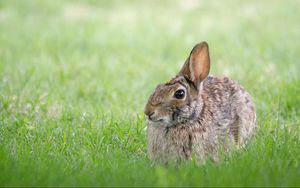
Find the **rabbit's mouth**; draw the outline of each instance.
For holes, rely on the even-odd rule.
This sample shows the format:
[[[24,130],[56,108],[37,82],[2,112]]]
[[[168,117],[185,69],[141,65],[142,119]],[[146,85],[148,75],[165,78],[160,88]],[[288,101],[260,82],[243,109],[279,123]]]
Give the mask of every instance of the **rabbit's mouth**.
[[[173,124],[169,119],[168,117],[165,117],[156,119],[150,118],[152,119],[148,118],[149,123],[151,123],[153,125],[158,126],[169,127],[173,126]]]
[[[160,115],[159,115],[154,112],[148,115],[148,119],[149,123],[155,126],[169,127],[173,127],[180,126],[187,123],[188,122],[192,122],[197,121],[197,118],[202,108],[202,104],[200,101],[196,100],[194,101],[193,101],[181,108],[170,108],[166,110],[165,111],[164,115],[161,115],[164,113],[160,113]]]
[[[162,122],[160,123],[164,122],[164,119],[153,120],[149,119],[149,121],[151,121],[155,123]]]
[[[154,125],[157,126],[169,127],[176,126],[176,125],[184,123],[192,119],[191,113],[192,115],[194,111],[193,109],[192,112],[185,111],[188,109],[175,109],[177,110],[172,110],[168,115],[160,117],[149,116],[148,119],[149,122]]]

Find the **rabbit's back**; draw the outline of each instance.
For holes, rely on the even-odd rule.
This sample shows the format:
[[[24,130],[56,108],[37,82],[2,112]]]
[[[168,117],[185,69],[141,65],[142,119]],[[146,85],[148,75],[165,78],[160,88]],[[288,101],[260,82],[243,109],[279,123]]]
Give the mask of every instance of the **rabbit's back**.
[[[219,78],[217,77],[209,76],[204,80],[203,85],[203,91],[201,96],[204,104],[203,112],[203,116],[198,117],[203,120],[205,125],[216,131],[219,138],[225,137],[223,139],[232,138],[238,147],[242,146],[251,138],[255,131],[256,123],[256,114],[254,104],[252,99],[250,95],[243,87],[227,77],[223,77]]]

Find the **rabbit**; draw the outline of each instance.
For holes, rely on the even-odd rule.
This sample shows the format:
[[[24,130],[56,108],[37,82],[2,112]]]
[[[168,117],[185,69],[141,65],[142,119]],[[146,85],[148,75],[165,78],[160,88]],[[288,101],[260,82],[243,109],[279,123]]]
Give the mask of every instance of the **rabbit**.
[[[173,162],[177,163],[194,159],[202,165],[208,159],[218,162],[220,150],[231,152],[234,149],[242,148],[253,136],[257,127],[256,122],[256,112],[254,103],[249,93],[245,91],[243,87],[227,77],[219,77],[209,76],[210,66],[209,45],[205,42],[201,42],[194,47],[179,73],[173,78],[169,82],[158,85],[148,100],[144,112],[148,120],[147,130],[148,148],[149,157],[152,161],[166,164]]]

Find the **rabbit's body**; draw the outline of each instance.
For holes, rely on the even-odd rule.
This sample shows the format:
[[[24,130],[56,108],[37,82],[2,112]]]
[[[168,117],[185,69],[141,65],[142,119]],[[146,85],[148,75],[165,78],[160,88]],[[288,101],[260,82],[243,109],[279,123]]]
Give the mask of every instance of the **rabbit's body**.
[[[233,81],[226,77],[221,78],[208,76],[203,82],[202,92],[197,102],[198,106],[196,114],[197,118],[180,124],[169,127],[166,127],[154,125],[150,122],[148,126],[148,147],[150,156],[153,160],[162,162],[175,161],[179,161],[189,159],[193,156],[197,159],[202,162],[208,157],[216,160],[218,157],[218,150],[222,148],[228,151],[229,150],[243,146],[249,138],[253,135],[256,124],[255,109],[250,96],[242,87]]]
[[[206,158],[218,159],[219,150],[222,148],[226,151],[243,146],[251,138],[255,131],[256,123],[256,115],[255,108],[250,95],[240,85],[226,77],[222,78],[208,76],[210,65],[210,61],[208,47],[207,43],[203,42],[195,46],[178,75],[167,83],[158,85],[154,92],[150,97],[145,109],[145,114],[149,117],[149,122],[147,130],[148,138],[148,146],[150,157],[155,161],[166,163],[173,161],[177,162],[190,159],[194,156],[200,163],[205,161]]]

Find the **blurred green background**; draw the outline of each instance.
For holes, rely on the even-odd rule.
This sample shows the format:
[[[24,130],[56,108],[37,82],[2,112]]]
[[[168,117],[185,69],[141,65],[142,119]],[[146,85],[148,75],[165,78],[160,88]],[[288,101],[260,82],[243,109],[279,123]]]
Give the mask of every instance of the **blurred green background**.
[[[43,185],[86,185],[111,186],[115,185],[180,186],[250,186],[300,186],[300,169],[299,165],[300,145],[300,82],[299,78],[300,62],[300,26],[300,0],[275,1],[267,0],[246,1],[236,0],[221,1],[215,0],[205,1],[187,0],[145,1],[47,0],[0,0],[0,186],[20,185],[34,186]],[[157,84],[167,81],[177,73],[194,45],[205,40],[210,44],[211,64],[211,75],[228,76],[242,84],[252,95],[256,104],[259,127],[256,138],[246,149],[228,156],[224,155],[219,163],[210,162],[200,167],[191,162],[178,167],[152,166],[147,156],[146,121],[143,115],[143,109],[149,96]]]

